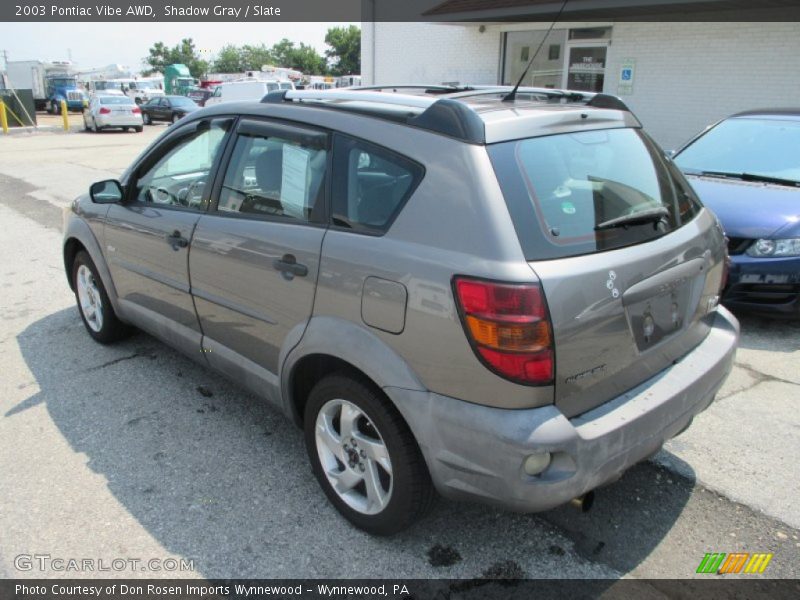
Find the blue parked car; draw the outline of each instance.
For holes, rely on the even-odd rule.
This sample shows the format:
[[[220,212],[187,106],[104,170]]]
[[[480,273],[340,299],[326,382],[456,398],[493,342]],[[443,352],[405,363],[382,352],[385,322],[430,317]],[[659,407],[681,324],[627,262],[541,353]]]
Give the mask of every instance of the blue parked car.
[[[718,216],[729,240],[728,246],[731,262],[728,283],[722,299],[730,307],[748,309],[755,312],[800,317],[800,109],[768,109],[739,113],[717,123],[693,139],[675,154],[674,160],[690,181],[703,202]]]

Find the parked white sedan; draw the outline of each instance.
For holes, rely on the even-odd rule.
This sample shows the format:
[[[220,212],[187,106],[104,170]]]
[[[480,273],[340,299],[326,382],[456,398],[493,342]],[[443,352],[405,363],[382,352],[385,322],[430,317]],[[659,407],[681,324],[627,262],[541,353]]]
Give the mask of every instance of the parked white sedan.
[[[140,133],[143,129],[143,123],[141,109],[135,103],[133,99],[120,95],[94,95],[91,100],[88,107],[83,111],[84,126],[87,131],[98,132],[103,129],[112,128],[122,128],[125,132],[131,128]]]

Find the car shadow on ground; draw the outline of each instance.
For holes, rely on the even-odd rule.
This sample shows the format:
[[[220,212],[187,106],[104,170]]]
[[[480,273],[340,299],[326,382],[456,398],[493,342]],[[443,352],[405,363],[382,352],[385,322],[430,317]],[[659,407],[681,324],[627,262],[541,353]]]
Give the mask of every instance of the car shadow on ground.
[[[142,332],[115,346],[96,345],[85,332],[74,307],[50,315],[28,326],[16,339],[40,391],[9,410],[3,417],[12,419],[33,406],[44,404],[52,421],[76,453],[84,453],[89,467],[106,478],[109,490],[134,519],[171,554],[193,559],[198,574],[207,577],[479,577],[483,574],[537,577],[610,577],[633,570],[661,543],[685,508],[695,485],[646,462],[632,469],[621,480],[599,491],[593,510],[585,515],[567,506],[538,515],[517,515],[482,506],[441,501],[422,523],[392,538],[373,538],[353,528],[330,507],[311,472],[300,432],[282,414]]]
[[[800,339],[800,319],[790,319],[783,317],[770,317],[758,315],[748,312],[738,310],[733,313],[739,321],[741,328],[740,347],[748,349],[790,353],[798,350]]]

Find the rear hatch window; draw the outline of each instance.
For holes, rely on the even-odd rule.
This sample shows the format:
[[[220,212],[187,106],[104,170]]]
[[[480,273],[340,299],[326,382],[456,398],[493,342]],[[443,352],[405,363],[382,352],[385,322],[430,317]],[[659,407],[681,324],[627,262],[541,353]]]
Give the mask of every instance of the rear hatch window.
[[[648,241],[673,231],[700,211],[700,203],[683,178],[653,142],[635,128],[584,131],[519,140],[491,145],[488,150],[527,260],[559,258],[619,248]]]
[[[577,132],[500,143],[488,149],[526,257],[541,282],[553,325],[555,403],[566,416],[573,417],[622,394],[671,365],[706,336],[722,278],[724,245],[721,233],[672,162],[639,129],[623,128]]]

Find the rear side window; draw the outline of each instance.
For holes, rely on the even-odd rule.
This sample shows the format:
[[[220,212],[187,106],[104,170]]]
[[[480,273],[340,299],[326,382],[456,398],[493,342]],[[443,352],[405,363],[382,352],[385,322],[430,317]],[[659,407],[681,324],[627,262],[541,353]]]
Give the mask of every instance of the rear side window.
[[[578,132],[533,138],[491,145],[488,150],[526,257],[530,260],[557,258],[614,249],[648,241],[669,233],[694,216],[699,210],[699,203],[680,173],[665,160],[661,151],[637,129],[609,129]]]
[[[417,187],[425,170],[415,162],[373,144],[337,134],[334,139],[334,164],[332,217],[334,225],[367,233],[379,234],[386,231],[406,201]]]

